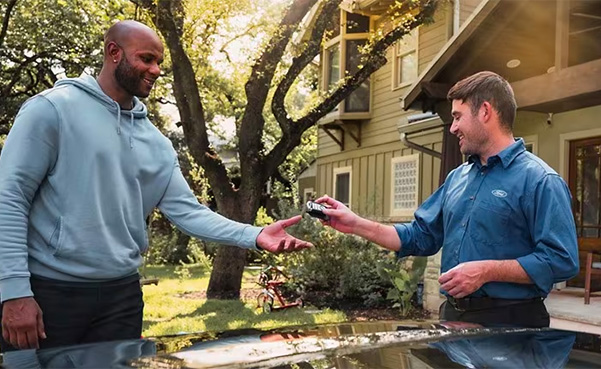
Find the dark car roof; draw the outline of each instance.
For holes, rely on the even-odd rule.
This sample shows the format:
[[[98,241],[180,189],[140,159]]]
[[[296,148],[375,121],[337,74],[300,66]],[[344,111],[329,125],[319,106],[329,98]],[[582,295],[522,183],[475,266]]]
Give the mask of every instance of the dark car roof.
[[[81,367],[94,368],[266,368],[295,366],[301,368],[444,368],[465,367],[472,368],[491,367],[514,368],[558,368],[565,367],[582,368],[601,367],[601,336],[583,333],[546,329],[484,327],[460,323],[408,322],[389,321],[382,322],[356,323],[294,327],[272,330],[244,330],[177,335],[135,340],[108,342],[42,350],[30,350],[5,354],[5,366],[18,368],[31,366],[45,368]]]

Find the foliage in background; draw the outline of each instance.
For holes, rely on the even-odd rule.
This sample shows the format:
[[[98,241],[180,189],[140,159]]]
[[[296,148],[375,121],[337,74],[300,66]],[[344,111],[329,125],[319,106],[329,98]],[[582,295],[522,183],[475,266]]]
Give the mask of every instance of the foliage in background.
[[[231,6],[229,1],[175,1],[130,0],[145,10],[144,15],[151,21],[165,39],[173,69],[173,95],[176,101],[185,137],[191,154],[199,165],[205,169],[205,174],[211,185],[219,211],[231,219],[247,223],[254,222],[258,210],[263,204],[266,183],[275,178],[283,177],[282,171],[289,156],[300,144],[304,135],[322,118],[337,106],[387,62],[387,49],[412,29],[431,20],[439,0],[421,0],[395,1],[392,7],[384,10],[385,28],[373,31],[370,44],[362,50],[360,65],[356,71],[349,71],[348,77],[329,94],[308,104],[307,114],[295,115],[291,108],[290,91],[295,90],[301,74],[320,54],[326,29],[341,26],[333,16],[340,12],[341,0],[294,0],[269,2],[254,0],[250,4],[262,3],[264,9],[277,9],[267,21],[271,26],[259,37],[260,43],[251,43],[256,51],[247,74],[241,74],[244,90],[236,89],[243,97],[241,115],[232,117],[236,124],[236,142],[240,172],[231,171],[221,158],[214,144],[208,139],[213,117],[209,113],[204,96],[210,94],[199,81],[198,75],[207,75],[196,62],[204,59],[198,51],[215,40],[210,38],[198,42],[203,29],[218,28],[220,21],[235,11],[245,7],[247,3],[241,0]],[[246,258],[246,250],[220,246],[216,254],[208,295],[215,298],[235,298],[239,296],[242,267]],[[316,4],[314,21],[306,32],[301,25]],[[270,142],[270,121],[278,121],[271,136],[276,139]],[[226,94],[227,104],[235,100],[236,94]],[[224,11],[220,13],[211,13],[212,6]],[[205,18],[216,21],[205,23]],[[237,179],[240,185],[232,186]],[[216,63],[205,63],[210,66]]]
[[[323,226],[315,220],[307,216],[296,226],[289,228],[291,234],[313,243],[315,248],[292,254],[270,255],[264,255],[264,264],[282,266],[291,279],[287,284],[306,301],[321,306],[337,306],[341,303],[348,304],[359,304],[371,307],[386,304],[385,298],[392,284],[387,276],[383,276],[378,273],[378,265],[385,264],[392,268],[397,264],[393,255],[373,244],[355,236],[343,234]],[[280,204],[279,217],[286,218],[298,214],[298,210],[283,202]]]
[[[394,307],[400,308],[402,316],[407,316],[413,308],[413,299],[418,289],[418,284],[422,282],[427,262],[427,257],[414,257],[412,258],[403,258],[398,264],[393,266],[383,263],[378,266],[378,272],[380,276],[387,278],[392,282],[393,286],[389,291],[386,298],[394,302]]]
[[[6,25],[5,32],[0,32],[0,105],[0,135],[7,133],[20,106],[28,98],[52,86],[57,79],[65,75],[72,77],[80,75],[84,70],[92,73],[99,71],[102,61],[102,39],[107,26],[120,19],[133,15],[133,5],[127,1],[117,0],[26,0],[6,0],[0,2],[0,24]]]

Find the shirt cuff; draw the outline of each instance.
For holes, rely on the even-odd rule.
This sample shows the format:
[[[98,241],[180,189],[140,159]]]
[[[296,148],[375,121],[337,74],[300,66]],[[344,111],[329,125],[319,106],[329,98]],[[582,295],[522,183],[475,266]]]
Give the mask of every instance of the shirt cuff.
[[[11,278],[5,279],[0,281],[0,298],[2,302],[14,299],[26,297],[32,297],[33,295],[31,288],[29,277],[19,277],[15,278]]]
[[[516,259],[539,290],[542,291],[545,295],[549,293],[553,284],[553,273],[550,267],[546,261],[541,259],[535,254],[529,254]]]
[[[413,244],[413,240],[412,235],[410,229],[410,224],[404,223],[399,224],[395,224],[394,227],[398,235],[401,242],[401,246],[399,251],[395,252],[397,258],[401,258],[412,255],[414,254],[412,248]]]
[[[242,234],[238,243],[239,247],[247,249],[262,250],[262,249],[258,247],[256,241],[259,234],[263,229],[262,227],[251,226],[249,225],[243,229]]]

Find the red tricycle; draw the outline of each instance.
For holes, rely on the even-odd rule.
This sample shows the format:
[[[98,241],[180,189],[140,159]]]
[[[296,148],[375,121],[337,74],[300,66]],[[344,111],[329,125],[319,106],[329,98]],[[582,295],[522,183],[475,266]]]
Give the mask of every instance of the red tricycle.
[[[269,266],[260,273],[258,283],[264,288],[257,299],[257,308],[262,308],[263,312],[268,313],[275,310],[280,310],[296,306],[303,307],[302,299],[298,298],[292,303],[288,303],[282,296],[278,288],[285,281],[277,280],[281,277],[288,279],[290,278],[279,268],[273,266]],[[274,306],[274,304],[276,297],[279,305]]]

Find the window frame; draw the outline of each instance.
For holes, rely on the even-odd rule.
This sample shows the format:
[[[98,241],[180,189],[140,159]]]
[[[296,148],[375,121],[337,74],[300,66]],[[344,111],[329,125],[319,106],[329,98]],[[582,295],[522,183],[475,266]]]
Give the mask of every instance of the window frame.
[[[399,50],[403,39],[397,40],[393,46],[392,70],[391,83],[391,87],[393,91],[410,86],[418,79],[419,73],[419,37],[420,33],[419,31],[420,27],[417,27],[409,33],[413,33],[414,43],[413,48],[409,48],[401,51]],[[402,66],[401,59],[411,53],[415,53],[415,61],[416,63],[415,74],[411,80],[401,83],[400,80],[400,74]]]
[[[346,74],[347,58],[347,41],[360,40],[369,40],[370,34],[375,28],[375,21],[374,17],[369,16],[369,24],[370,32],[366,33],[346,33],[347,11],[340,9],[341,14],[340,21],[340,34],[328,40],[322,47],[322,55],[321,60],[323,60],[321,74],[323,78],[320,84],[321,91],[327,92],[329,87],[330,73],[329,56],[330,50],[338,44],[339,52],[339,61],[340,79],[344,78]],[[369,109],[364,112],[345,112],[345,105],[346,99],[340,102],[334,110],[326,115],[326,117],[331,116],[341,117],[347,119],[367,119],[371,117],[373,106],[373,78],[369,78]]]
[[[349,175],[349,193],[348,204],[344,204],[351,210],[352,202],[352,166],[346,166],[344,167],[333,168],[333,187],[332,189],[333,197],[338,200],[338,196],[336,192],[337,185],[338,175],[348,173]]]
[[[310,200],[307,199],[307,194],[315,195],[315,192],[313,187],[308,187],[303,189],[303,198],[302,196],[303,204]]]
[[[521,137],[524,141],[525,146],[530,145],[532,145],[532,154],[538,156],[538,135],[530,135],[526,136]]]
[[[421,183],[421,155],[418,153],[414,154],[406,155],[391,158],[390,165],[391,174],[390,177],[390,216],[412,216],[419,206],[420,205]],[[394,165],[400,162],[408,162],[410,161],[415,161],[416,165],[416,171],[415,196],[414,207],[410,209],[394,209],[395,184]]]

